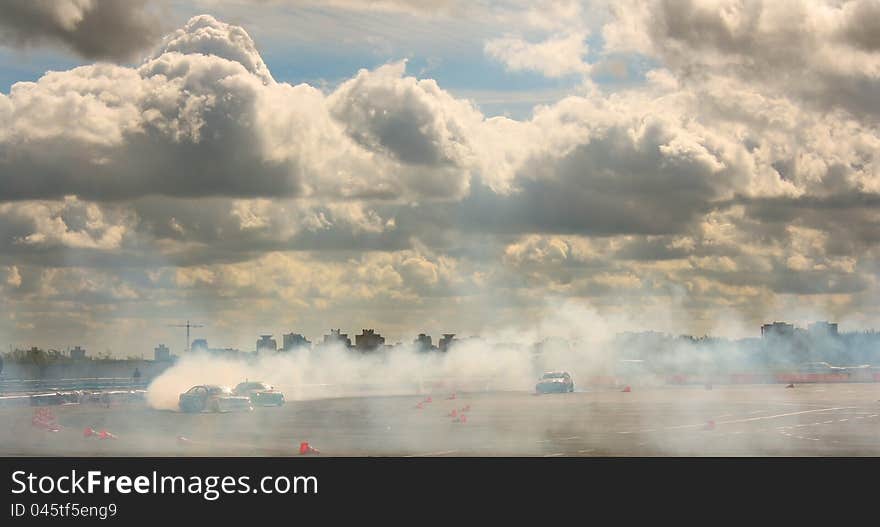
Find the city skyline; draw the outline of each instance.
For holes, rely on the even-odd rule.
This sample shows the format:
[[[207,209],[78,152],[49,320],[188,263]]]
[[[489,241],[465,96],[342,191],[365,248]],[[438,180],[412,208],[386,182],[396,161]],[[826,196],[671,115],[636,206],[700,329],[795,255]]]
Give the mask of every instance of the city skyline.
[[[880,327],[880,54],[873,24],[880,12],[871,0],[768,2],[457,1],[358,0],[252,2],[245,0],[142,0],[134,2],[13,1],[0,17],[0,344],[50,347],[65,342],[99,352],[148,355],[156,344],[183,341],[172,325],[188,319],[208,326],[195,333],[242,350],[273,327],[319,336],[330,327],[379,328],[390,342],[412,340],[412,333],[588,335],[643,329],[679,334],[747,337],[768,321],[832,320],[851,331]]]
[[[480,335],[464,335],[445,332],[441,333],[421,332],[404,339],[387,339],[377,328],[361,328],[359,334],[346,332],[341,328],[329,328],[325,334],[310,336],[291,330],[277,334],[260,333],[254,347],[241,349],[220,343],[219,347],[210,345],[215,341],[205,336],[196,337],[177,348],[173,343],[159,342],[152,348],[155,354],[182,356],[188,353],[201,351],[218,352],[254,353],[295,351],[300,348],[317,349],[329,344],[342,343],[345,347],[353,349],[361,348],[360,337],[377,335],[382,341],[377,345],[368,345],[361,350],[372,351],[381,348],[409,347],[422,351],[444,351],[455,342],[478,340],[483,341],[496,340],[495,344],[534,345],[544,342],[566,339],[551,335],[545,335],[528,342],[521,341],[501,342],[491,336],[487,339]],[[880,336],[880,330],[874,328],[862,329],[840,329],[838,323],[823,320],[810,322],[801,326],[783,321],[772,321],[761,325],[757,335],[734,338],[703,335],[676,334],[647,329],[622,331],[614,334],[611,340],[629,336],[655,336],[665,338],[683,338],[699,340],[705,339],[741,343],[749,341],[782,339],[800,336],[818,339],[848,337],[859,335]],[[23,351],[31,349],[54,351],[64,351],[72,357],[84,358],[88,350],[80,345],[71,345],[43,347],[30,345],[19,346],[10,344],[8,348]],[[95,356],[106,356],[99,349]],[[581,339],[575,338],[567,342],[576,342]]]

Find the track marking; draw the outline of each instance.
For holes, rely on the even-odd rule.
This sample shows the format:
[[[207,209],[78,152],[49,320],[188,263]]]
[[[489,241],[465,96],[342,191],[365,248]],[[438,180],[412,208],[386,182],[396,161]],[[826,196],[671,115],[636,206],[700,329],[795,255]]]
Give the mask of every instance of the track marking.
[[[554,453],[552,454],[547,454],[542,457],[556,457],[565,456],[565,453]]]
[[[583,449],[576,451],[579,453],[587,453],[595,451],[595,449],[593,448],[589,449]]]
[[[805,414],[858,408],[856,407],[832,407],[827,408],[808,410],[766,416],[762,416],[717,422],[716,424],[734,424],[750,422],[762,420],[766,420]],[[692,424],[664,427],[665,430],[669,430],[705,427],[706,423],[700,423],[698,424]],[[652,432],[656,429],[643,429],[645,430],[627,431],[620,431],[616,433],[623,434]]]
[[[847,409],[852,409],[857,407],[834,407],[828,408],[811,410],[766,416],[762,416],[744,419],[721,422],[717,424],[730,424],[754,421],[759,420],[764,420],[805,414],[812,413],[832,411]],[[694,426],[702,426],[700,425],[691,425]]]
[[[841,419],[837,421],[839,422],[845,422],[849,420],[848,418],[844,418],[846,419]]]
[[[448,450],[446,451],[441,451],[425,453],[408,455],[402,457],[425,457],[438,456],[450,454],[458,452],[457,450]]]
[[[570,437],[562,438],[561,441],[569,441],[573,440],[580,439],[580,436],[572,436]]]

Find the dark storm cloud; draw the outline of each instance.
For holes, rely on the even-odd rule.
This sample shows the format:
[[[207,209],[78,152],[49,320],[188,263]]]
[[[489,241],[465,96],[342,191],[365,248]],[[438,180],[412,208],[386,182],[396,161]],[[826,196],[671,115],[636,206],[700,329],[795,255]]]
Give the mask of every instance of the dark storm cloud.
[[[551,157],[534,159],[524,166],[517,180],[518,190],[510,195],[502,196],[478,187],[463,201],[461,213],[467,223],[479,229],[489,229],[499,232],[586,234],[593,235],[640,234],[672,234],[684,232],[696,217],[709,209],[709,203],[719,194],[718,182],[725,182],[723,177],[711,178],[712,168],[702,159],[664,154],[660,146],[671,140],[670,131],[658,125],[647,128],[643,136],[634,140],[626,128],[612,129],[603,137],[577,147],[560,159]]]
[[[781,197],[738,197],[729,201],[717,202],[716,207],[723,209],[736,205],[743,206],[749,224],[741,226],[761,236],[777,239],[785,237],[785,228],[790,225],[799,225],[827,233],[826,250],[833,255],[858,255],[868,248],[880,244],[880,194],[852,191],[821,196]]]
[[[129,60],[153,44],[161,34],[163,30],[159,16],[148,7],[149,0],[5,0],[0,15],[0,43],[20,47],[48,44],[61,45],[86,58],[119,61]]]

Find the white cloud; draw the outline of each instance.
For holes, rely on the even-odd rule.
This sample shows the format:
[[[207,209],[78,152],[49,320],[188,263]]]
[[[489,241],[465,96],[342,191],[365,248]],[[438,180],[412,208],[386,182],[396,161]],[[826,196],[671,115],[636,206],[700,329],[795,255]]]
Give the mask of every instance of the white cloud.
[[[492,58],[503,63],[508,70],[516,72],[523,71],[532,71],[540,73],[548,77],[555,78],[571,75],[587,75],[590,70],[590,65],[585,62],[584,58],[588,50],[586,43],[586,33],[575,32],[557,37],[552,37],[540,42],[530,42],[518,36],[503,37],[490,40],[485,44],[485,53]]]

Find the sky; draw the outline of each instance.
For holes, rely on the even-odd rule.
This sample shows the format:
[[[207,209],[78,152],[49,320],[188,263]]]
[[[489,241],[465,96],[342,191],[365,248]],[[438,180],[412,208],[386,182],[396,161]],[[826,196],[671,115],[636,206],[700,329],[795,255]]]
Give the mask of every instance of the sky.
[[[148,356],[159,342],[179,353],[184,345],[183,329],[168,327],[189,320],[205,325],[192,333],[215,347],[253,349],[257,334],[302,333],[314,341],[336,326],[351,334],[373,327],[393,342],[410,342],[417,333],[471,335],[579,324],[577,312],[614,322],[614,328],[733,337],[757,337],[762,322],[834,320],[845,330],[880,328],[880,176],[880,0],[660,0],[656,1],[258,0],[61,0],[50,2],[8,0],[0,14],[0,344],[61,349],[80,344],[96,354]]]

